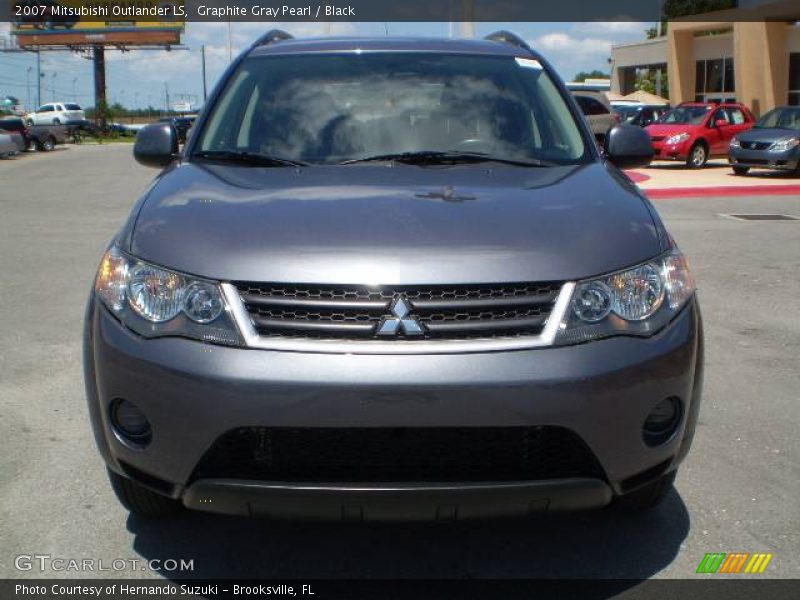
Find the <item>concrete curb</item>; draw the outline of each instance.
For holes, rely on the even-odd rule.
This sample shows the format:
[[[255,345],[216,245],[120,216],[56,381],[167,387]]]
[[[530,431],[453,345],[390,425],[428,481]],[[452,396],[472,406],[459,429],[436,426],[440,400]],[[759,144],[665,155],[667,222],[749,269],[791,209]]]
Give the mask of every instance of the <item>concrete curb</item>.
[[[652,189],[642,189],[646,196],[651,199],[686,198],[686,197],[717,196],[780,195],[800,195],[800,184],[791,184],[789,185],[765,185],[731,186],[691,187],[662,188]]]

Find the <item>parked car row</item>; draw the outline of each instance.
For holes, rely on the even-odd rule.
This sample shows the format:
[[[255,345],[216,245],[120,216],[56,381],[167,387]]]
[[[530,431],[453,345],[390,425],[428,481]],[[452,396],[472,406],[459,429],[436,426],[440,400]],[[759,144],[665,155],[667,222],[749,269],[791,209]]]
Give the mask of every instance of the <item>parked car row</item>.
[[[22,118],[16,117],[0,118],[0,132],[18,137],[18,152],[37,150],[42,151],[49,151],[54,149],[56,145],[66,143],[69,134],[67,126],[59,125],[28,125]]]
[[[656,160],[682,161],[692,169],[703,168],[711,157],[726,157],[736,175],[746,175],[751,168],[759,168],[795,172],[800,176],[800,107],[777,107],[757,120],[743,103],[686,102],[672,108],[665,105],[647,104],[625,100],[607,101],[603,92],[581,90],[571,90],[597,139],[601,141],[616,121],[643,127],[650,136]],[[613,113],[616,119],[611,119],[609,113]]]

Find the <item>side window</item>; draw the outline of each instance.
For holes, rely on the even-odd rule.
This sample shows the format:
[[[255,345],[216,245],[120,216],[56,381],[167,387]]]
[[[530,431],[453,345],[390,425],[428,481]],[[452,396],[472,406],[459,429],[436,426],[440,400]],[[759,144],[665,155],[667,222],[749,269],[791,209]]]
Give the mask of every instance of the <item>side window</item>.
[[[745,123],[746,119],[741,109],[737,108],[730,108],[727,110],[729,123],[736,125],[743,124]]]
[[[54,110],[57,111],[64,111],[64,106],[60,104],[56,104]]]
[[[710,127],[715,127],[718,120],[723,120],[729,123],[728,117],[724,109],[718,109],[713,113],[709,123]]]
[[[601,115],[608,114],[609,111],[602,103],[595,99],[587,96],[577,96],[578,102],[585,115]]]

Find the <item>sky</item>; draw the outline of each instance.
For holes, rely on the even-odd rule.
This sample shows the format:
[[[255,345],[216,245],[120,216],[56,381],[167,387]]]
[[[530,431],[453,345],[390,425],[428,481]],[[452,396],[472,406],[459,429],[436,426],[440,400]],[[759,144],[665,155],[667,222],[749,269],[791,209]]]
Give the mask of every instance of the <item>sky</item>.
[[[187,23],[184,38],[188,50],[158,51],[106,51],[107,95],[111,103],[118,102],[129,108],[164,107],[166,88],[172,101],[187,100],[196,105],[202,101],[201,46],[205,45],[208,92],[228,64],[228,31],[226,23]],[[600,70],[607,72],[611,45],[645,39],[644,31],[652,24],[628,21],[622,22],[537,23],[475,23],[476,38],[500,29],[513,30],[551,61],[564,79],[569,81],[580,71]],[[94,104],[91,61],[70,52],[41,52],[42,84],[42,103],[55,100],[76,101],[85,107]],[[11,94],[33,109],[36,102],[36,58],[34,53],[0,53],[0,99]],[[447,37],[451,30],[451,23],[330,23],[332,35],[408,35],[430,37]],[[275,27],[285,30],[297,37],[321,36],[325,33],[325,23],[259,23],[231,23],[233,53],[234,57],[260,34]],[[0,51],[9,36],[9,23],[0,24]],[[452,24],[455,36],[459,31],[459,23]]]

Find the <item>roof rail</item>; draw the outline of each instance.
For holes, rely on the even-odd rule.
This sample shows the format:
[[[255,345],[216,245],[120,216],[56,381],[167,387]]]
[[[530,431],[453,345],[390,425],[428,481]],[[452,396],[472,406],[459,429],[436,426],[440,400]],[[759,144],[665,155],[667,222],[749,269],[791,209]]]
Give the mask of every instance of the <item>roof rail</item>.
[[[517,35],[507,30],[500,30],[489,35],[484,38],[485,40],[506,43],[523,49],[529,52],[533,52],[528,44]]]
[[[264,34],[253,43],[251,47],[252,48],[268,45],[287,40],[294,39],[294,36],[282,30],[277,29],[273,29]]]

